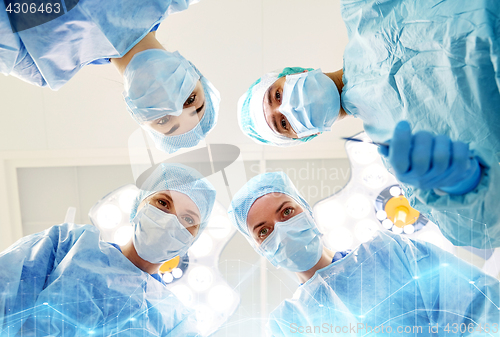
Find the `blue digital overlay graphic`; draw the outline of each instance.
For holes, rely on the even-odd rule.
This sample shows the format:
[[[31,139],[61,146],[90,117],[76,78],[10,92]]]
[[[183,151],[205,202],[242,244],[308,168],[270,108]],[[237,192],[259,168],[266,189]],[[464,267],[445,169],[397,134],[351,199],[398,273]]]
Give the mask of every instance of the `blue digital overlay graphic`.
[[[79,0],[4,0],[6,10],[12,29],[14,33],[22,31],[46,23],[63,15],[72,9],[78,4]]]

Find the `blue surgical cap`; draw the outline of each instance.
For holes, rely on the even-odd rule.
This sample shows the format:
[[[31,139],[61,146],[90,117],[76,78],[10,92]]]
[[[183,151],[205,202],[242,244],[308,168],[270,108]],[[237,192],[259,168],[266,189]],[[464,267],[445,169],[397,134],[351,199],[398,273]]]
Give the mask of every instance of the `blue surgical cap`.
[[[268,172],[254,177],[245,184],[234,196],[228,211],[229,217],[238,230],[249,239],[251,238],[247,224],[247,218],[250,208],[257,199],[269,193],[280,193],[288,195],[292,198],[312,216],[312,210],[308,203],[304,200],[300,194],[286,174],[282,172]]]
[[[182,148],[193,147],[206,137],[207,133],[214,127],[217,121],[220,99],[219,93],[215,88],[205,77],[201,77],[200,80],[203,86],[205,97],[205,112],[199,123],[192,129],[182,134],[172,136],[168,136],[150,128],[144,126],[143,129],[150,135],[158,149],[167,153],[173,153]]]
[[[278,79],[284,76],[302,72],[305,70],[313,70],[312,68],[288,67],[283,69],[268,73],[263,76],[251,85],[249,89],[241,96],[238,102],[238,119],[239,125],[244,134],[253,139],[256,143],[279,146],[292,146],[302,142],[306,142],[316,137],[316,135],[295,139],[286,137],[282,135],[275,133],[266,122],[264,114],[263,103],[265,94],[270,86]]]
[[[193,168],[180,164],[173,163],[169,164],[162,163],[158,166],[146,180],[141,187],[141,191],[136,198],[132,207],[130,217],[131,222],[136,215],[139,204],[147,197],[156,192],[163,191],[176,191],[187,195],[196,205],[200,212],[201,218],[200,231],[204,229],[207,225],[216,199],[216,191],[212,184]]]

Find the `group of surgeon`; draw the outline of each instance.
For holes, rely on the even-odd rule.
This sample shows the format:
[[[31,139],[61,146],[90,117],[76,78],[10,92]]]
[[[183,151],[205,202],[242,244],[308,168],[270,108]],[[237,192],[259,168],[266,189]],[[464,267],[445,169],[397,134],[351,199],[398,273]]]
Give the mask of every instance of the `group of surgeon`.
[[[369,137],[380,145],[379,150],[389,171],[395,175],[411,205],[437,224],[444,236],[455,245],[489,249],[500,247],[500,179],[500,45],[500,3],[494,0],[340,0],[341,11],[349,36],[342,70],[326,73],[316,68],[286,67],[266,74],[251,85],[238,102],[237,113],[240,130],[259,144],[286,147],[301,144],[331,130],[333,123],[344,118],[360,118]],[[294,272],[302,284],[292,299],[284,301],[269,317],[268,329],[270,336],[333,335],[338,331],[299,331],[298,327],[358,325],[391,328],[387,335],[447,336],[454,324],[474,327],[457,335],[498,335],[500,320],[500,283],[476,268],[433,245],[383,231],[351,251],[332,252],[324,246],[310,207],[283,172],[255,176],[234,197],[228,212],[230,219],[255,250],[275,266]],[[206,227],[217,196],[214,187],[194,169],[180,164],[159,164],[143,185],[131,211],[130,222],[134,229],[133,240],[122,246],[100,241],[97,228],[87,225],[62,224],[22,239],[0,254],[0,336],[133,335],[149,336],[197,336],[195,317],[165,286],[157,273],[162,263],[185,253]],[[168,153],[197,145],[217,123],[220,94],[195,66],[176,52],[167,52],[155,37],[155,30],[168,15],[187,9],[194,0],[109,1],[81,0],[73,9],[52,21],[15,33],[0,2],[0,71],[33,84],[58,90],[84,65],[112,63],[123,77],[125,106],[133,119],[149,134],[158,149]],[[376,331],[364,329],[342,335],[378,335]],[[422,327],[406,332],[398,327]]]

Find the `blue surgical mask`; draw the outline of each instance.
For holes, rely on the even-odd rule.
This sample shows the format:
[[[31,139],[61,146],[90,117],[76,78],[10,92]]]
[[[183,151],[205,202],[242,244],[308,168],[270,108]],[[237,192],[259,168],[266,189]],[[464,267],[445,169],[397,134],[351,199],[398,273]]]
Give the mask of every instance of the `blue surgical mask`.
[[[280,222],[275,224],[273,232],[263,241],[259,248],[260,253],[270,261],[274,266],[279,267],[295,272],[300,272],[309,270],[320,260],[323,250],[323,245],[321,239],[321,234],[317,228],[311,216],[308,212],[304,212],[284,222]]]
[[[182,134],[171,136],[167,136],[161,133],[143,125],[144,130],[149,133],[155,144],[156,148],[162,151],[170,154],[175,152],[182,148],[187,148],[196,146],[201,140],[205,139],[206,135],[211,131],[217,122],[220,99],[220,95],[216,88],[203,76],[199,79],[202,83],[205,96],[205,113],[197,125],[192,129]],[[131,110],[132,118],[134,114]],[[137,119],[136,121],[140,123]]]
[[[299,138],[310,136],[319,132],[330,131],[332,125],[337,118],[340,110],[340,97],[336,85],[329,77],[322,73],[320,68],[312,71],[296,74],[286,76],[286,81],[284,85],[282,101],[279,110],[286,117]]]
[[[149,49],[138,53],[132,58],[124,73],[124,84],[125,90],[123,94],[128,108],[131,112],[136,120],[140,123],[157,119],[167,115],[179,116],[183,109],[184,104],[191,94],[200,78],[200,75],[192,64],[177,52],[172,53],[161,49]]]
[[[134,246],[139,256],[148,262],[158,264],[169,260],[177,256],[181,256],[185,254],[193,243],[194,238],[191,234],[179,221],[176,215],[166,213],[147,203],[143,208],[139,210],[133,221],[135,225],[133,239]]]

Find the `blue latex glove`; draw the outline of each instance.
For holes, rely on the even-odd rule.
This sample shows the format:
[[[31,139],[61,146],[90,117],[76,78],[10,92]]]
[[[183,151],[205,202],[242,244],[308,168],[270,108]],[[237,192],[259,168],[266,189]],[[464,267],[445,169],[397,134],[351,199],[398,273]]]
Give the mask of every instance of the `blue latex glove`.
[[[477,159],[472,157],[467,144],[459,141],[452,142],[449,137],[444,135],[435,136],[429,132],[421,131],[412,135],[410,125],[405,121],[400,121],[396,127],[389,147],[380,147],[379,151],[382,155],[387,156],[397,178],[402,182],[424,190],[439,189],[450,194],[464,194],[469,192],[477,186],[481,177],[481,169]]]

